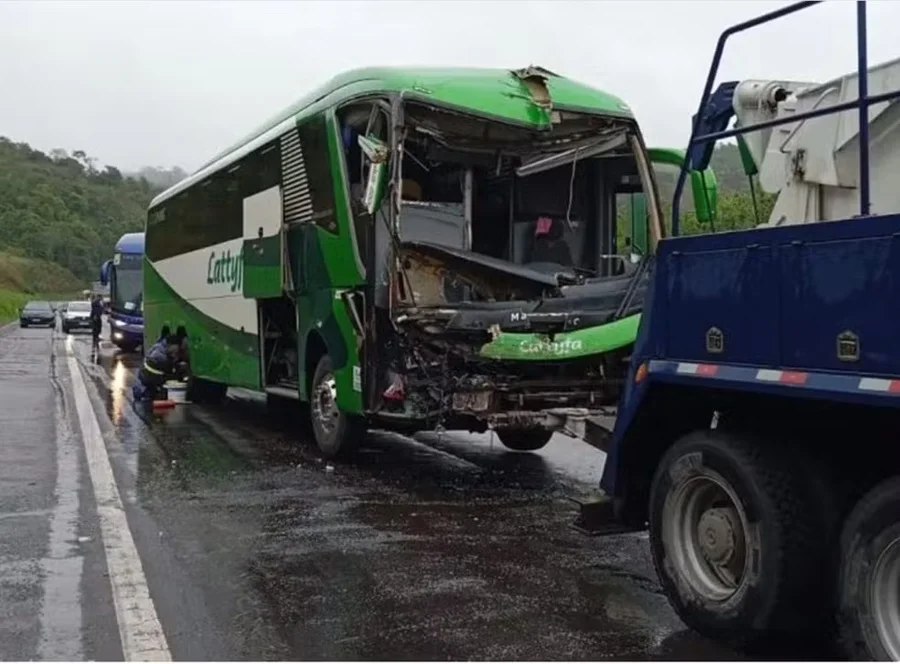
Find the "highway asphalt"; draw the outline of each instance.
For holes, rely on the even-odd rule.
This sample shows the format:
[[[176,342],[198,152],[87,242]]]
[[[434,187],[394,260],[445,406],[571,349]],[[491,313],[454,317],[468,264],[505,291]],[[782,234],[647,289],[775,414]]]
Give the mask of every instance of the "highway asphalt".
[[[587,539],[569,527],[575,512],[568,498],[591,495],[603,466],[603,453],[559,435],[540,453],[511,453],[489,437],[455,433],[410,438],[374,433],[355,460],[331,465],[319,458],[312,443],[299,439],[294,421],[271,420],[258,396],[236,390],[222,408],[182,405],[158,417],[135,408],[129,396],[139,358],[121,354],[105,342],[93,357],[88,336],[12,326],[0,329],[0,655],[1,659],[358,660],[550,660],[649,659],[702,660],[835,658],[824,642],[789,651],[742,653],[704,639],[682,626],[662,595],[650,562],[646,534]]]

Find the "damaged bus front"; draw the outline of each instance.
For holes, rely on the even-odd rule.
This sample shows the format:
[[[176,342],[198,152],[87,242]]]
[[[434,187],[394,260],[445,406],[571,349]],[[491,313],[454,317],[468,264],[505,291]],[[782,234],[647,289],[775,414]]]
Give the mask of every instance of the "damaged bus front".
[[[367,264],[371,267],[366,290],[345,293],[363,352],[363,398],[371,424],[412,431],[435,428],[495,431],[505,447],[533,451],[545,445],[555,430],[584,440],[618,399],[637,329],[654,247],[665,233],[653,163],[676,163],[681,156],[666,150],[648,151],[629,109],[617,99],[537,68],[512,72],[495,82],[525,113],[443,103],[423,87],[378,100],[347,104],[339,109],[355,224],[365,224]],[[698,216],[708,218],[714,213],[715,183],[711,173],[694,173],[692,190]],[[630,247],[620,247],[622,235],[628,235]],[[327,447],[337,449],[339,441],[329,440]],[[315,426],[318,439],[327,431]]]

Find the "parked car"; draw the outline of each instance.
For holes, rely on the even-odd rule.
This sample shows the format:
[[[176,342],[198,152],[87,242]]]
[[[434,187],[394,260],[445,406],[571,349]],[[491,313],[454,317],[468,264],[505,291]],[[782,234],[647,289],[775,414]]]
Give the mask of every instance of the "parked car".
[[[44,325],[52,328],[55,327],[56,319],[55,314],[48,301],[29,301],[20,311],[19,321],[21,329],[31,326]]]
[[[90,315],[91,311],[91,303],[87,301],[72,301],[65,304],[61,316],[61,328],[64,333],[68,333],[74,330],[78,329],[91,330],[91,325]]]

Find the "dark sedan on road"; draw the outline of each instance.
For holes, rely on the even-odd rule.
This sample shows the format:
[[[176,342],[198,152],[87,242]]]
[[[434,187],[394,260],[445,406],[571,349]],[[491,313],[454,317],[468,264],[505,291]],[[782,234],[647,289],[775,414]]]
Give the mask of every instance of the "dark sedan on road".
[[[41,325],[55,328],[56,316],[49,302],[43,301],[30,301],[21,309],[19,319],[20,327],[25,328],[31,326]]]

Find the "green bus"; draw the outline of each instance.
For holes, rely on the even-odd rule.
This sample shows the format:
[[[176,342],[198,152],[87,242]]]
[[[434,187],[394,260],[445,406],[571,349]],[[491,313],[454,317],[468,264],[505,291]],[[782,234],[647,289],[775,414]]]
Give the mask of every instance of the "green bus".
[[[370,427],[411,432],[431,429],[494,430],[504,445],[513,450],[539,450],[556,430],[579,438],[617,402],[637,328],[654,246],[666,234],[653,165],[680,163],[684,155],[672,150],[647,150],[630,107],[616,97],[537,67],[518,70],[367,68],[339,75],[254,131],[153,200],[148,210],[144,272],[145,336],[150,344],[165,326],[184,326],[190,342],[191,401],[221,401],[229,385],[264,392],[272,406],[303,409],[322,454],[328,459],[351,452]],[[692,173],[695,208],[700,219],[714,215],[715,183],[712,173]],[[617,247],[620,225],[631,224],[629,248]]]

